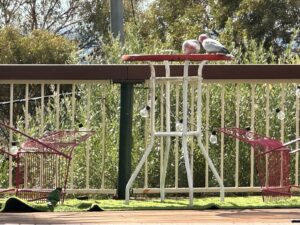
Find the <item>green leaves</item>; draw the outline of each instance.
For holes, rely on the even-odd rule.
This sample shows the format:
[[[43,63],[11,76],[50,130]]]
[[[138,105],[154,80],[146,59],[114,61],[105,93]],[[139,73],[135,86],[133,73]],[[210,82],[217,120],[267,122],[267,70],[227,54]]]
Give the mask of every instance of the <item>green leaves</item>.
[[[293,42],[294,29],[300,26],[300,9],[295,0],[290,1],[280,0],[238,0],[232,1],[224,0],[172,1],[161,0],[154,1],[148,9],[138,14],[139,19],[135,25],[140,27],[135,34],[141,37],[141,41],[145,43],[159,43],[166,49],[172,49],[180,53],[183,40],[196,38],[201,33],[208,33],[219,39],[227,47],[231,50],[241,48],[241,55],[245,54],[246,45],[253,41],[259,48],[258,52],[253,54],[266,58],[264,59],[256,59],[252,63],[260,62],[258,63],[277,63],[283,52],[287,49],[287,45]],[[133,26],[128,21],[126,25]],[[239,59],[240,63],[246,61]],[[255,58],[248,55],[247,58]],[[271,57],[267,54],[273,54]],[[262,55],[261,50],[264,52]]]
[[[5,64],[62,64],[69,63],[75,61],[71,57],[74,53],[76,49],[76,44],[58,35],[52,34],[47,31],[43,30],[35,30],[31,32],[27,37],[23,35],[15,29],[10,27],[6,27],[0,30],[0,63]]]

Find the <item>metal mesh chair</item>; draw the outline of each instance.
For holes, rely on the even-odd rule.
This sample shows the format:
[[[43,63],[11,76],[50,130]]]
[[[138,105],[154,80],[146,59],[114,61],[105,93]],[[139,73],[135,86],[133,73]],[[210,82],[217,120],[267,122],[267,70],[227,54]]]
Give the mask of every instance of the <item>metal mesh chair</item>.
[[[40,138],[34,138],[16,129],[5,124],[0,123],[0,128],[3,135],[0,139],[0,151],[11,158],[13,170],[11,175],[13,180],[11,186],[15,186],[15,189],[10,188],[1,192],[13,191],[18,197],[31,201],[37,201],[44,200],[51,191],[57,187],[61,187],[63,191],[62,194],[64,196],[69,176],[70,164],[74,148],[94,134],[94,131],[55,131],[46,133]],[[21,144],[15,152],[12,152],[10,146],[10,139],[17,139]]]
[[[289,142],[284,144],[278,140],[263,136],[247,130],[236,128],[222,128],[218,130],[222,132],[228,136],[238,139],[243,142],[250,144],[254,148],[255,163],[262,192],[262,196],[264,201],[275,200],[292,196],[291,189],[293,187],[299,187],[290,185],[290,155],[291,151],[287,146],[293,143],[299,141],[299,139]]]

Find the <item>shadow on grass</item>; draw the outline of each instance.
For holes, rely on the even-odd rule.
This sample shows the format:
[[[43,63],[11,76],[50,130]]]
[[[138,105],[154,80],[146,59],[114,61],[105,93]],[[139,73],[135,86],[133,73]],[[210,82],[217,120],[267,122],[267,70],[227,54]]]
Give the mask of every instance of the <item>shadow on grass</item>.
[[[70,199],[65,201],[62,205],[58,205],[54,212],[77,212],[100,211],[123,211],[146,210],[214,210],[223,209],[227,210],[234,209],[269,209],[292,208],[300,208],[300,198],[291,199],[287,201],[280,201],[272,203],[265,203],[252,198],[236,198],[228,198],[224,203],[214,199],[199,199],[195,201],[193,206],[188,206],[188,201],[166,200],[163,203],[159,200],[155,199],[144,201],[131,201],[129,205],[125,205],[123,201],[117,200],[89,200],[79,201],[76,199]],[[31,202],[26,202],[14,197],[12,197],[3,203],[1,212],[44,212],[48,211],[46,204],[39,204]]]
[[[6,200],[1,206],[0,212],[7,213],[21,213],[40,212],[48,212],[48,210],[47,206],[32,204],[26,201],[24,201],[16,197],[11,197]],[[94,212],[97,211],[103,211],[103,210],[99,205],[90,203],[80,203],[76,208],[81,210],[80,211]],[[71,205],[70,205],[66,206],[70,208],[71,209],[75,207]]]
[[[1,208],[1,212],[45,212],[46,210],[41,209],[43,208],[38,209],[33,207],[21,200],[15,197],[10,197],[12,198],[7,199],[3,204]]]

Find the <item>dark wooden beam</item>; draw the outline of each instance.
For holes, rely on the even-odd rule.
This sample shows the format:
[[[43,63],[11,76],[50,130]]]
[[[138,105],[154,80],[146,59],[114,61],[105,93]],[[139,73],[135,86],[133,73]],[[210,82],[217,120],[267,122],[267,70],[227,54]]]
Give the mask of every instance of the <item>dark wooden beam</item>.
[[[0,65],[0,80],[110,80],[114,82],[129,82],[138,83],[150,78],[150,70],[148,65],[142,64],[135,65],[133,64],[111,65],[48,65]],[[241,65],[228,64],[224,65],[204,65],[203,74],[204,79],[300,79],[300,65]],[[171,76],[182,76],[183,72],[183,65],[171,65]],[[157,76],[164,76],[164,65],[156,65]],[[189,69],[189,75],[192,76],[197,74],[198,65],[191,65]]]

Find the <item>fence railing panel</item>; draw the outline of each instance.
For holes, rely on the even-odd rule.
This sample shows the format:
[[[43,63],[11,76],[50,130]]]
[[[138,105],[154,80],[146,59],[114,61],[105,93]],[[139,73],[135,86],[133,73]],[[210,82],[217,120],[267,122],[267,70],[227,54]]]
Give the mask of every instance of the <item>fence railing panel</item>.
[[[82,144],[74,151],[70,171],[70,177],[68,187],[70,193],[93,193],[114,194],[117,187],[118,160],[123,160],[118,158],[119,118],[119,85],[100,81],[78,81],[74,82],[55,80],[50,81],[34,82],[24,80],[16,82],[12,80],[1,82],[0,86],[8,90],[5,96],[1,97],[1,122],[8,124],[36,137],[43,135],[48,130],[77,129],[80,122],[88,129],[95,130],[96,135],[86,143]],[[204,144],[226,185],[226,192],[246,192],[259,191],[255,170],[255,161],[253,149],[237,140],[231,139],[221,134],[217,134],[218,140],[217,144],[210,143],[210,136],[212,131],[220,127],[233,126],[243,128],[249,127],[256,132],[285,142],[299,137],[299,98],[294,94],[299,80],[235,80],[226,80],[203,81],[202,112],[203,123],[202,127]],[[181,103],[182,85],[178,81],[167,85],[161,81],[156,98],[157,116],[158,120],[156,127],[161,130],[175,130],[176,124],[181,118],[182,107]],[[158,193],[166,143],[166,139],[161,137],[156,141],[156,145],[149,157],[144,170],[139,176],[134,185],[134,193]],[[146,82],[135,89],[134,98],[132,168],[134,168],[149,138],[149,118],[142,118],[139,114],[140,109],[148,103],[148,86]],[[188,193],[187,183],[179,137],[169,139],[171,148],[166,179],[166,193]],[[219,192],[216,181],[202,156],[194,139],[189,138],[189,149],[194,178],[195,192]],[[8,179],[1,182],[1,189],[13,187],[13,177],[12,170],[14,163],[11,157],[7,159],[1,156],[3,170],[0,172],[1,179]],[[197,99],[197,91],[192,81],[188,92],[191,97],[189,112],[189,128],[193,129],[195,125],[195,106]],[[292,167],[291,176],[292,181],[295,185],[299,185],[299,152],[291,158]],[[276,108],[280,109],[286,114],[284,120],[277,119]],[[170,103],[166,102],[164,93],[169,87],[171,91]],[[8,133],[9,143],[15,142],[13,134]],[[169,118],[165,115],[167,111],[171,112]],[[298,142],[292,148],[299,148]],[[24,180],[26,184],[26,169]],[[166,125],[170,120],[170,127]]]

